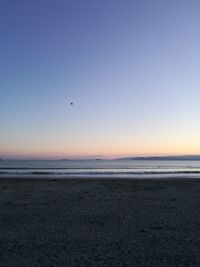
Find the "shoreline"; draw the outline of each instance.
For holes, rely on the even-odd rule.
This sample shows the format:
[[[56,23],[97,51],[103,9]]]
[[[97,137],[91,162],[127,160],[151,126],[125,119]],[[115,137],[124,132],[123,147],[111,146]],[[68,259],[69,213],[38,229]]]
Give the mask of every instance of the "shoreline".
[[[200,180],[195,178],[145,179],[121,178],[101,178],[97,179],[85,178],[77,179],[71,178],[66,179],[54,178],[50,179],[0,178],[0,212],[1,216],[0,225],[0,246],[1,252],[0,261],[3,266],[92,266],[153,266],[198,266],[200,259],[199,251],[200,243]]]
[[[110,180],[141,180],[145,181],[152,180],[199,180],[200,176],[198,175],[185,175],[175,176],[169,175],[160,177],[160,175],[155,176],[155,175],[150,176],[148,177],[147,175],[143,176],[139,176],[133,177],[129,176],[124,177],[120,176],[81,176],[73,175],[75,176],[47,175],[0,175],[0,180],[22,180],[50,180],[54,180],[52,179],[61,180]]]

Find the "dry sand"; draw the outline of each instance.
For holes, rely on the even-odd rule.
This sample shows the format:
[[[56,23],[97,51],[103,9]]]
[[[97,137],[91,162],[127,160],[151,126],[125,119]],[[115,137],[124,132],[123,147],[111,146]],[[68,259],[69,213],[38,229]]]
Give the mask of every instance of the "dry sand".
[[[40,179],[0,179],[0,266],[89,266],[93,267],[100,266],[116,267],[121,266],[142,266],[146,267],[169,266],[200,266],[200,180],[188,179],[165,180],[95,179],[72,179],[68,180],[54,179],[50,180]]]

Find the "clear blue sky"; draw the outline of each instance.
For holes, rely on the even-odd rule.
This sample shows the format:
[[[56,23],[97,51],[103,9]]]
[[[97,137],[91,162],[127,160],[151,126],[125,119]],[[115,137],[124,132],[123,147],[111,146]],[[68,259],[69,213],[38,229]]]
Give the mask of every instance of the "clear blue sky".
[[[0,157],[10,158],[15,157],[54,157],[106,156],[178,154],[200,154],[200,126],[199,122],[200,108],[200,49],[200,2],[196,0],[187,1],[183,0],[83,0],[1,0],[0,6]],[[72,100],[74,105],[70,106]]]

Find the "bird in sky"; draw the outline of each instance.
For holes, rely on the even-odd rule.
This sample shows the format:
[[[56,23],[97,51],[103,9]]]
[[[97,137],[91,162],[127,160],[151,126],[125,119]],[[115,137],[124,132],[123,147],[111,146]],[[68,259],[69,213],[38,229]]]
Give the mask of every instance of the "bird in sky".
[[[70,102],[71,107],[73,105],[75,104],[72,102]]]

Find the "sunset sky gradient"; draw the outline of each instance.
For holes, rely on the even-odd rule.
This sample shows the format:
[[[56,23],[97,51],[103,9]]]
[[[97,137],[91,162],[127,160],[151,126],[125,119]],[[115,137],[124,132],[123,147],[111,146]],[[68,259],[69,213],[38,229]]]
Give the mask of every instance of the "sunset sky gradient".
[[[0,120],[0,158],[57,158],[108,157],[149,155],[200,154],[200,13],[200,1],[172,0],[83,0],[1,0],[0,5]],[[73,107],[69,102],[74,102]]]

